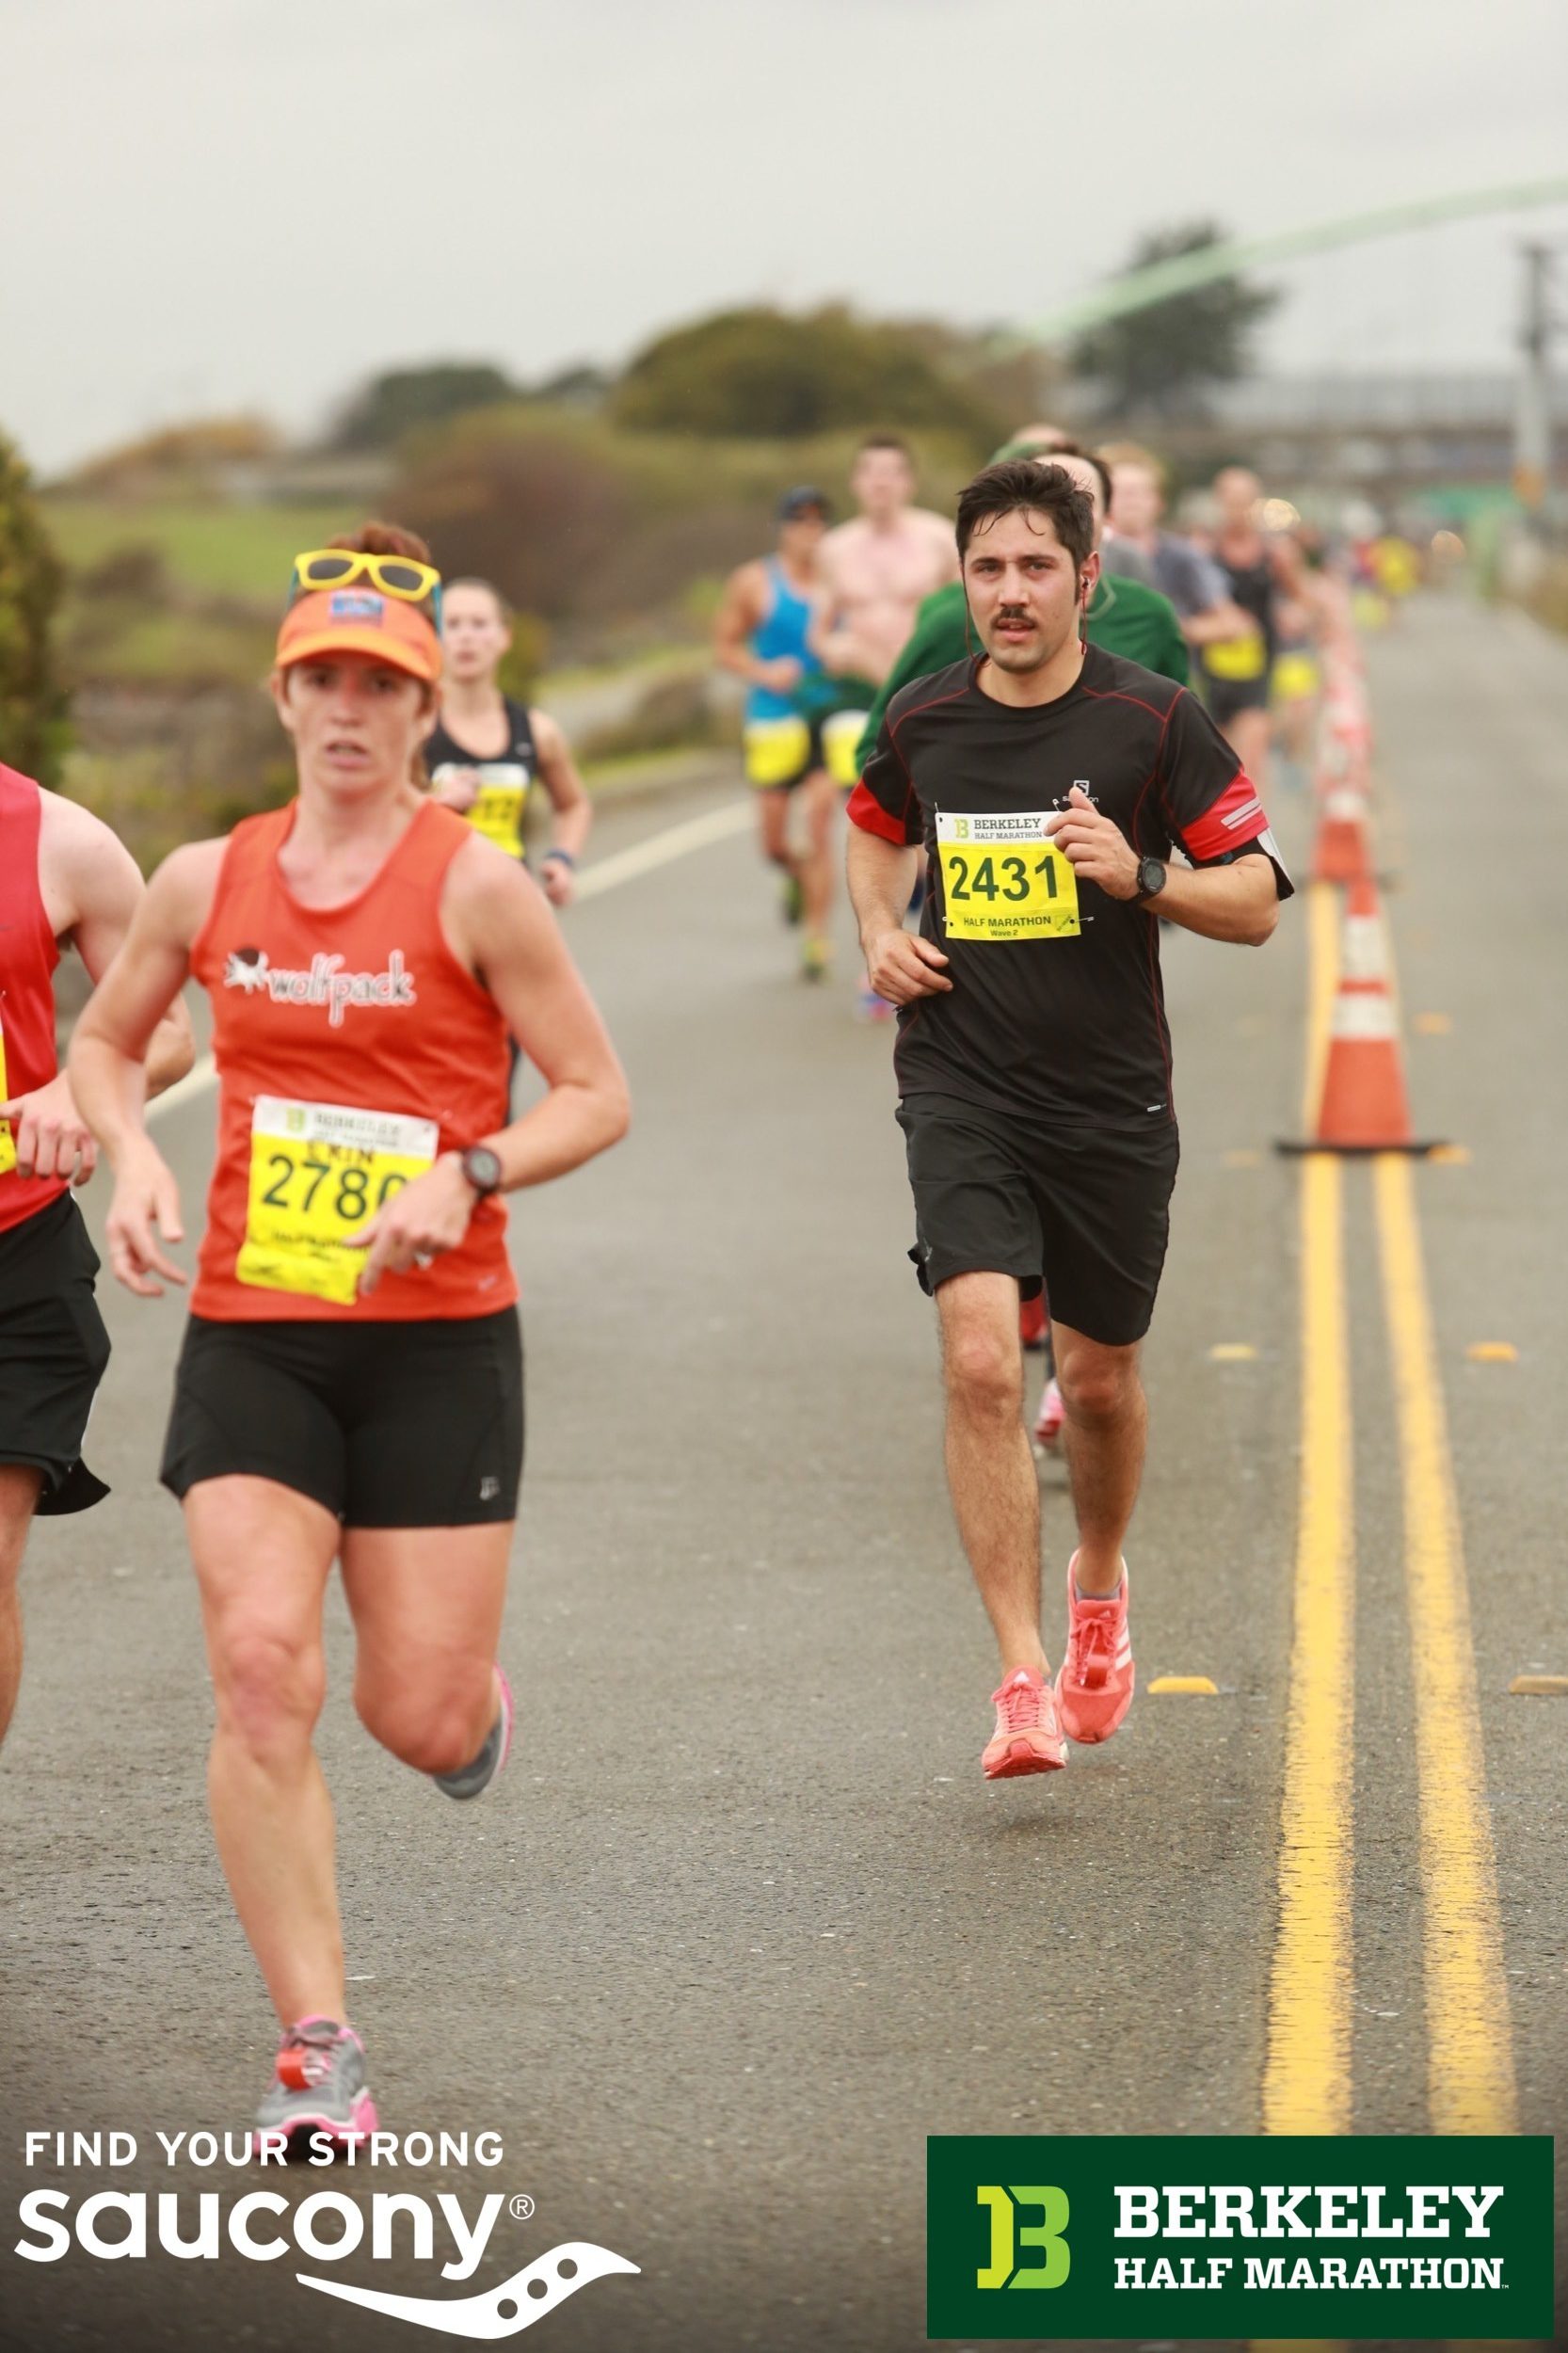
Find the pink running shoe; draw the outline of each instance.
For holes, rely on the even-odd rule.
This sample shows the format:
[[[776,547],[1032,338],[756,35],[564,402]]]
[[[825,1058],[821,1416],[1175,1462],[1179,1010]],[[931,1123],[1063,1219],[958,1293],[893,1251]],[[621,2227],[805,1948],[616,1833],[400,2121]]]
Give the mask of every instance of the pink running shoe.
[[[1041,1671],[1020,1667],[1010,1673],[992,1696],[997,1711],[995,1734],[983,1752],[982,1764],[985,1777],[993,1779],[1055,1770],[1065,1766],[1066,1754],[1050,1683]]]
[[[1059,1441],[1064,1417],[1064,1405],[1057,1380],[1053,1377],[1046,1383],[1033,1432],[1034,1442],[1044,1449],[1054,1449]]]
[[[362,2142],[377,2127],[377,2112],[367,2082],[363,2047],[353,2028],[324,2017],[310,2017],[284,2030],[280,2041],[273,2080],[258,2110],[252,2144],[259,2152],[265,2135],[275,2147],[299,2134],[321,2132],[341,2147]]]
[[[1118,1593],[1104,1598],[1083,1598],[1076,1589],[1076,1551],[1067,1572],[1069,1629],[1066,1652],[1054,1688],[1064,1733],[1074,1741],[1086,1746],[1105,1741],[1117,1730],[1130,1707],[1135,1687],[1135,1671],[1128,1620],[1128,1578],[1125,1561]]]

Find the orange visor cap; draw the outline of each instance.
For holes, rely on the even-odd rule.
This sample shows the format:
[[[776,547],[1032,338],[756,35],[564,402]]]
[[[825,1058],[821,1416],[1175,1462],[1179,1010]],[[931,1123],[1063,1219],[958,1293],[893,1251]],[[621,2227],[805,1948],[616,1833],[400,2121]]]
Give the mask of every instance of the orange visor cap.
[[[279,668],[331,653],[358,653],[384,662],[429,684],[439,681],[442,666],[441,643],[426,612],[406,600],[385,596],[371,586],[358,584],[316,590],[303,595],[288,609],[280,631],[275,657]]]

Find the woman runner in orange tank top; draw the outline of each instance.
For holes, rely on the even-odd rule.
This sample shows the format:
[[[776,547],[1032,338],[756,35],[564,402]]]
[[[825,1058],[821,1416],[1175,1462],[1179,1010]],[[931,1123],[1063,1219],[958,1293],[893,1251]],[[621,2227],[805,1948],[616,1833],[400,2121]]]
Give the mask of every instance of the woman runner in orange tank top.
[[[439,583],[422,541],[373,524],[297,561],[271,688],[299,768],[296,801],[171,856],[153,879],[120,955],[76,1026],[71,1071],[80,1105],[116,1169],[106,1239],[116,1275],[144,1297],[187,1278],[168,1253],[184,1237],[175,1182],[144,1128],[140,1064],[151,1035],[189,974],[209,993],[219,1097],[217,1150],[161,1475],[182,1501],[202,1606],[216,1711],[208,1785],[220,1859],[283,2030],[257,2133],[360,2141],[377,2121],[360,2042],[348,2022],[330,1804],[312,1743],[324,1689],[322,1602],[336,1559],[357,1632],[356,1709],[376,1739],[455,1798],[475,1797],[505,1762],[512,1699],[495,1658],[522,1458],[520,1344],[501,1194],[565,1174],[617,1140],[628,1122],[625,1084],[612,1047],[540,891],[521,866],[417,789],[417,752],[434,721],[440,664]],[[509,1124],[506,1080],[511,1038],[545,1078],[544,1097]]]

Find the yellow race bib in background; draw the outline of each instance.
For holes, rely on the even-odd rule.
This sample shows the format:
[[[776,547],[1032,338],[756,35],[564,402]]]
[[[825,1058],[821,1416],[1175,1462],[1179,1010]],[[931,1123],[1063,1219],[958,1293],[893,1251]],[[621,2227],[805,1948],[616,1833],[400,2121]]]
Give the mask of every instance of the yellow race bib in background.
[[[478,770],[480,781],[474,800],[465,814],[470,824],[513,856],[520,856],[522,849],[522,824],[529,782],[525,773],[514,767],[496,774],[481,763]]]

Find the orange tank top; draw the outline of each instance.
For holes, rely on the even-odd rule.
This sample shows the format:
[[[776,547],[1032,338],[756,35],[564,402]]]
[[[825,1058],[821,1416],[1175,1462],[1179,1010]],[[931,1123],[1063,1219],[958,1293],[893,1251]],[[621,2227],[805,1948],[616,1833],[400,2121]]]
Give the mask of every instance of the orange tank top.
[[[210,913],[191,951],[191,969],[210,996],[220,1095],[217,1150],[191,1310],[213,1321],[399,1321],[472,1319],[507,1306],[518,1297],[499,1198],[478,1202],[462,1243],[424,1269],[386,1274],[367,1300],[354,1288],[363,1257],[344,1241],[383,1200],[449,1149],[464,1147],[506,1124],[508,1089],[507,1032],[499,1009],[447,947],[438,913],[445,871],[472,832],[456,813],[424,803],[370,885],[355,900],[329,909],[306,908],[294,899],[278,864],[298,804],[243,821],[231,835]]]

